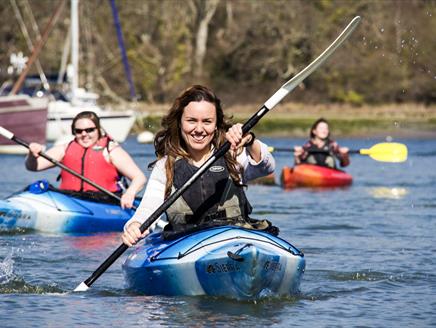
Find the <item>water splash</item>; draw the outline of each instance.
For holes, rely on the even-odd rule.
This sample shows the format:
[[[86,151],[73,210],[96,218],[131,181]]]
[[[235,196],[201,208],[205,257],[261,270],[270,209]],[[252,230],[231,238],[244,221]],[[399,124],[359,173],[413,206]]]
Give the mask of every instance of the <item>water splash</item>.
[[[8,283],[13,277],[14,276],[13,271],[13,266],[14,262],[11,254],[8,254],[5,259],[1,262],[0,263],[0,285],[2,285]]]
[[[22,277],[20,277],[14,273],[14,261],[12,257],[13,253],[7,255],[5,259],[0,263],[0,294],[36,294],[59,293],[63,293],[65,292],[54,284],[38,286],[27,283]]]

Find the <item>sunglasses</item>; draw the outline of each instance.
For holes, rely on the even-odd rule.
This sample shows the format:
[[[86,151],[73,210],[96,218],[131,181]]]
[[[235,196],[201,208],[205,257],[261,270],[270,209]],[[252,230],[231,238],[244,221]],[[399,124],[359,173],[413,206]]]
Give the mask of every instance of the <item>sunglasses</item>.
[[[74,130],[74,134],[82,134],[82,132],[91,133],[95,131],[96,129],[96,127],[90,127],[92,128],[87,128],[83,129],[75,128]]]

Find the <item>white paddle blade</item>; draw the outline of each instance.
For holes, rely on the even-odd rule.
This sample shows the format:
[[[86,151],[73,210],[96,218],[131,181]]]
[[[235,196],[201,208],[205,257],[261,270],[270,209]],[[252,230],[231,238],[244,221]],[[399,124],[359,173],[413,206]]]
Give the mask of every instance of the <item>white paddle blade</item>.
[[[81,284],[77,286],[74,290],[74,292],[84,292],[88,290],[89,288],[83,281]]]
[[[304,69],[287,82],[274,94],[264,103],[264,106],[269,109],[271,109],[277,105],[280,101],[296,87],[307,77],[327,60],[340,45],[348,38],[358,25],[361,19],[360,16],[356,16],[347,26],[339,36],[335,39],[331,45],[312,62]]]

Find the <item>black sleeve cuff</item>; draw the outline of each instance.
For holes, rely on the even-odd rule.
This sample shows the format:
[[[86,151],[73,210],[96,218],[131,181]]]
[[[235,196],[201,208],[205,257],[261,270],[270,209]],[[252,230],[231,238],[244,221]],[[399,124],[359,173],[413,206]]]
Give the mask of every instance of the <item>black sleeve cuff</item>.
[[[255,134],[252,132],[248,132],[250,133],[252,137],[250,141],[243,146],[247,147],[251,146],[254,142],[256,138]]]

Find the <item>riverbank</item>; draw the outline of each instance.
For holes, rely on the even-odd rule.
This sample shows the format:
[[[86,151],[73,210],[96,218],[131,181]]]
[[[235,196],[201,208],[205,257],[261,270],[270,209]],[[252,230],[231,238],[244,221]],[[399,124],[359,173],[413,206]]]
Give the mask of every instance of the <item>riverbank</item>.
[[[279,137],[306,137],[312,123],[320,117],[326,118],[330,123],[335,137],[363,137],[367,136],[418,137],[436,138],[436,105],[426,106],[419,104],[390,104],[378,106],[365,106],[355,107],[334,104],[312,105],[293,103],[285,103],[277,106],[258,123],[254,129],[259,135]],[[160,127],[160,120],[170,106],[169,104],[153,104],[137,103],[136,108],[138,118],[132,133],[138,133],[145,130],[156,132]],[[236,105],[225,108],[226,115],[232,116],[234,122],[244,122],[259,109],[259,105]]]

